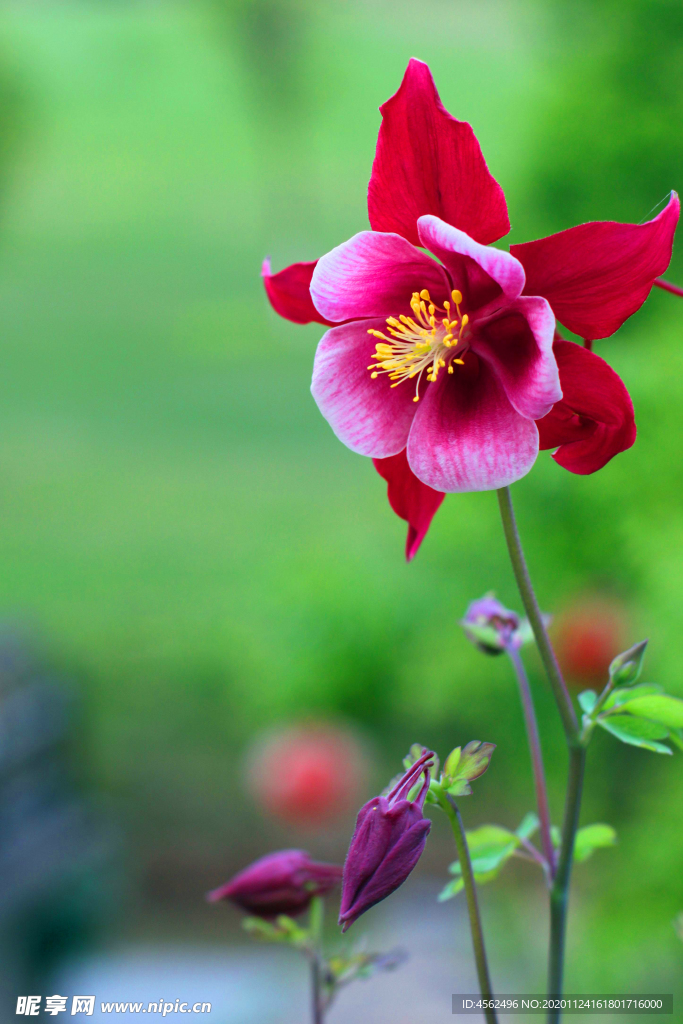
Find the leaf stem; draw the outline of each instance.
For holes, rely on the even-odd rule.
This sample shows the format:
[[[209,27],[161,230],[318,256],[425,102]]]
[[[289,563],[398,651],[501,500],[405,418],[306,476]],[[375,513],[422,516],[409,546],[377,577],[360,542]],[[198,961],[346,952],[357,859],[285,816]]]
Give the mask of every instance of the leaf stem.
[[[540,823],[541,843],[547,864],[550,883],[555,878],[555,852],[551,835],[551,823],[546,783],[538,725],[528,678],[518,650],[511,645],[505,649],[513,665],[518,682],[532,764],[538,814]]]
[[[680,297],[683,297],[683,289],[666,281],[662,278],[656,278],[653,283],[658,287],[664,290]]]
[[[467,903],[473,947],[481,995],[489,1000],[494,997],[489,972],[475,881],[465,832],[458,806],[450,795],[439,786],[434,790],[440,805],[449,818],[461,867]],[[486,1024],[497,1024],[497,1015],[493,1008],[485,1010]]]

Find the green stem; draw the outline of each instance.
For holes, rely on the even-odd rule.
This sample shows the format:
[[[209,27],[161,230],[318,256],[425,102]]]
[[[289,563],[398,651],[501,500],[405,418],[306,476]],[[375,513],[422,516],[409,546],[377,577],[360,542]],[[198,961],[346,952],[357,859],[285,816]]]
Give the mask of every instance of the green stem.
[[[465,832],[459,810],[454,800],[440,786],[433,789],[450,822],[461,867],[467,903],[473,947],[480,988],[482,996],[489,999],[494,998],[490,979],[475,881]],[[494,1009],[486,1009],[485,1014],[487,1024],[497,1024],[497,1016]]]
[[[545,626],[531,582],[516,523],[509,486],[497,491],[503,527],[513,569],[521,597],[561,716],[570,758],[567,790],[560,851],[557,869],[550,895],[551,926],[549,956],[549,995],[560,995],[562,990],[568,901],[575,837],[579,818],[585,762],[585,748],[581,742],[580,727]],[[560,1018],[559,1011],[552,1010],[548,1017],[549,1024],[555,1024]]]
[[[557,871],[551,892],[551,930],[549,960],[548,995],[561,995],[563,980],[568,896],[573,858],[575,837],[578,824],[585,766],[586,751],[583,746],[575,746],[570,749],[569,775],[560,851]],[[552,1010],[548,1016],[548,1024],[554,1024],[560,1020],[560,1010]]]
[[[312,1018],[313,1024],[324,1024],[324,1008],[322,978],[322,931],[324,916],[324,901],[322,897],[316,896],[311,900],[309,914],[310,955],[312,995]]]
[[[529,574],[522,548],[513,510],[510,488],[505,486],[497,491],[504,532],[513,569],[522,601],[536,640],[537,646],[559,709],[568,744],[573,745],[576,741],[578,730],[577,718],[545,626]]]

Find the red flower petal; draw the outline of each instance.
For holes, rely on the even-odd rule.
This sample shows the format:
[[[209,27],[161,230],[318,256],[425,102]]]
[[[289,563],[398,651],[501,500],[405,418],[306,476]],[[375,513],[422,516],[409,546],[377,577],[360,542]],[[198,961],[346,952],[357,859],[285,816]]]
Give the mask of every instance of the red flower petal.
[[[680,211],[678,195],[672,191],[668,206],[652,220],[640,225],[611,222],[593,222],[577,226],[539,240],[511,246],[509,251],[523,264],[526,274],[525,294],[543,296],[549,301],[558,320],[570,330],[589,340],[604,338],[615,332],[645,301],[656,278],[665,271],[670,261],[674,234]]]
[[[398,454],[384,459],[372,459],[376,470],[388,484],[388,500],[393,511],[401,518],[407,521],[409,525],[406,543],[406,558],[409,562],[416,554],[428,530],[434,516],[446,495],[442,492],[436,491],[421,482],[412,472],[408,463],[405,449]]]
[[[555,320],[549,305],[544,298],[521,296],[501,310],[499,314],[483,322],[480,326],[475,323],[471,343],[472,350],[489,364],[502,384],[509,401],[520,415],[533,419],[546,415],[562,396],[561,387],[553,347]]]
[[[442,372],[436,382],[429,385],[419,403],[408,439],[407,452],[410,467],[418,478],[436,490],[457,493],[498,489],[523,477],[532,467],[538,453],[538,432],[534,421],[518,414],[511,404],[499,379],[489,364],[470,350],[464,354],[464,366],[457,366],[453,375]]]
[[[317,261],[295,263],[275,274],[271,273],[270,261],[267,257],[262,263],[262,277],[268,298],[274,310],[282,317],[298,324],[316,322],[332,327],[332,322],[325,319],[316,309],[310,296],[310,283]]]
[[[599,470],[616,455],[632,446],[636,438],[636,428],[632,403],[627,390],[620,378],[604,360],[577,344],[564,340],[555,340],[554,351],[559,368],[563,399],[555,405],[549,414],[537,422],[540,438],[540,448],[544,450],[560,445],[553,457],[557,463],[573,473],[585,475]]]
[[[450,282],[443,267],[395,233],[381,233],[363,230],[319,259],[311,284],[311,293],[318,308],[337,323],[357,318],[398,316],[402,313],[411,314],[410,302],[412,293],[427,287],[439,303],[450,294]]]
[[[421,215],[433,214],[464,231],[480,243],[488,244],[507,234],[510,228],[505,199],[502,189],[490,174],[471,126],[452,117],[443,107],[428,66],[414,57],[409,63],[400,88],[380,109],[383,119],[379,134],[368,194],[369,219],[373,230],[399,233],[414,244],[419,244],[416,222]]]
[[[368,319],[337,326],[326,332],[319,344],[315,356],[311,390],[318,407],[338,438],[353,451],[374,458],[389,457],[403,450],[418,406],[414,401],[415,389],[407,382],[392,388],[387,374],[372,380],[369,368],[376,342],[368,333],[369,328],[382,329],[384,320]]]

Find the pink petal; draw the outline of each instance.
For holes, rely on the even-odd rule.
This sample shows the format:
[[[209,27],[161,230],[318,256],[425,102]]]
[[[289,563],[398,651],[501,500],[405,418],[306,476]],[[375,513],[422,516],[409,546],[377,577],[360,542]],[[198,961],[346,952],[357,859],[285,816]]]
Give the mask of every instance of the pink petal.
[[[470,351],[465,356],[465,366],[456,366],[453,376],[441,371],[436,383],[431,384],[419,404],[408,442],[407,455],[411,469],[422,482],[435,489],[447,492],[465,492],[497,489],[520,479],[531,469],[538,452],[538,432],[534,422],[519,415],[511,405],[500,382],[488,364]]]
[[[517,298],[523,290],[525,281],[524,269],[517,259],[507,252],[475,242],[469,235],[434,216],[422,216],[418,222],[419,242],[437,257],[449,271],[454,284],[464,295],[464,311],[471,315],[473,311],[503,296],[510,300]]]
[[[426,288],[442,298],[449,296],[450,286],[447,276],[441,267],[399,235],[364,231],[334,249],[319,260],[312,277],[311,294],[316,305],[323,315],[336,322],[365,317],[386,317],[410,312],[410,299],[413,292]]]
[[[476,325],[471,342],[472,349],[489,364],[502,384],[510,402],[520,415],[536,420],[545,415],[562,396],[558,370],[553,350],[555,320],[547,300],[535,297],[521,297],[504,307],[498,315]]]
[[[266,258],[263,262],[261,271],[265,289],[269,300],[274,310],[282,317],[298,324],[317,322],[331,327],[331,322],[322,317],[314,305],[310,293],[310,283],[317,261],[295,263],[275,274],[271,273],[270,259]]]
[[[652,220],[640,225],[611,222],[590,222],[536,241],[511,246],[510,252],[523,264],[526,274],[525,294],[543,296],[549,301],[558,320],[573,332],[588,340],[603,338],[615,332],[645,301],[656,277],[664,273],[670,261],[675,230],[681,208],[677,194],[672,191],[668,206]]]
[[[600,469],[617,454],[631,447],[637,437],[632,403],[627,390],[620,378],[604,360],[577,344],[564,340],[556,340],[554,349],[559,368],[563,397],[546,417],[538,422],[541,450],[560,446],[552,457],[562,466],[572,472],[583,475],[592,473]]]
[[[503,190],[490,174],[471,126],[452,117],[443,107],[428,66],[419,60],[411,59],[399,90],[380,109],[383,119],[379,134],[368,194],[369,219],[373,230],[396,232],[418,245],[416,219],[425,214],[433,214],[456,226],[485,245],[509,233],[510,227]]]
[[[376,342],[368,333],[368,328],[380,329],[386,324],[378,320],[366,320],[338,326],[328,331],[320,341],[315,357],[311,390],[320,410],[339,439],[352,450],[367,456],[381,458],[394,455],[405,448],[410,428],[418,406],[412,401],[415,393],[411,382],[404,382],[392,388],[386,374],[372,380],[369,369]]]
[[[406,450],[393,456],[382,459],[375,458],[373,462],[377,472],[388,482],[388,499],[391,507],[395,513],[409,524],[406,546],[406,558],[409,562],[416,554],[428,530],[434,515],[440,506],[445,496],[442,492],[436,491],[424,484],[414,475],[408,464]]]

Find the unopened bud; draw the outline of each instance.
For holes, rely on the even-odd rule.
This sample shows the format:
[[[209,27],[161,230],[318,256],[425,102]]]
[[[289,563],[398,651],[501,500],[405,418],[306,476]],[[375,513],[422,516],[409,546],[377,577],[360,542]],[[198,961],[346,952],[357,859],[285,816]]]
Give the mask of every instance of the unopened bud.
[[[641,671],[648,640],[644,640],[617,656],[611,663],[609,667],[610,682],[614,685],[629,685],[636,682]]]

